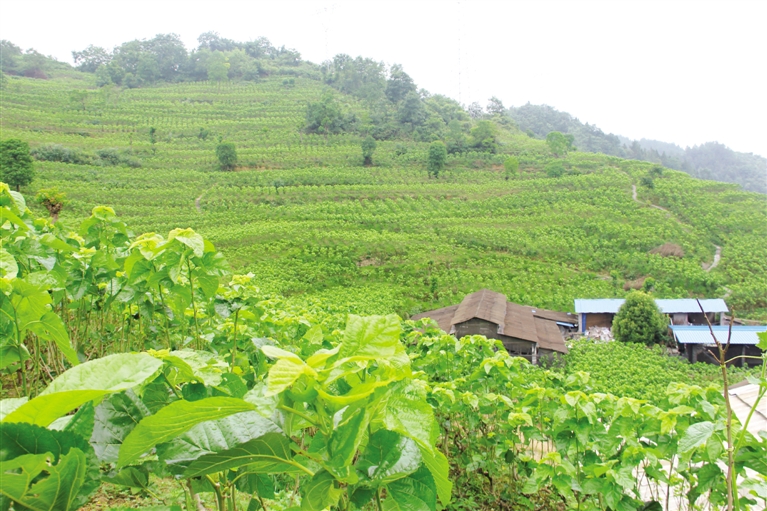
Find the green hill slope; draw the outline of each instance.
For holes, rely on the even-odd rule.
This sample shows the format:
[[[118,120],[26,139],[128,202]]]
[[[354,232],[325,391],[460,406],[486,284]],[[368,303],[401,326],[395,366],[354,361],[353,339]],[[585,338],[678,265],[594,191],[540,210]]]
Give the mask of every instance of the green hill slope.
[[[578,151],[557,159],[544,142],[498,123],[498,153],[463,152],[448,156],[447,171],[435,180],[424,171],[428,144],[404,136],[378,142],[373,167],[363,167],[359,133],[308,134],[303,131],[307,105],[329,93],[347,110],[365,118],[371,107],[359,98],[336,91],[312,78],[273,76],[254,82],[190,82],[132,89],[96,88],[93,75],[74,72],[67,78],[42,80],[9,76],[2,94],[2,138],[21,138],[38,150],[54,143],[90,156],[109,148],[133,165],[104,165],[104,158],[85,164],[40,161],[29,195],[44,187],[57,186],[70,198],[60,221],[83,219],[95,205],[108,204],[138,233],[190,226],[218,244],[236,271],[255,273],[263,290],[284,294],[297,303],[322,301],[329,309],[369,313],[395,310],[405,315],[458,301],[464,294],[485,286],[507,294],[513,302],[569,310],[575,297],[621,296],[628,288],[644,285],[660,296],[721,296],[731,291],[729,301],[737,311],[759,317],[767,306],[767,216],[763,195],[738,191],[735,186],[695,179],[669,169],[646,185],[651,164]],[[216,171],[215,147],[219,138],[235,143],[241,162],[236,172]],[[507,180],[501,163],[511,153],[520,160],[520,174]],[[685,257],[668,257],[650,252],[667,242],[681,246]],[[565,176],[549,179],[544,169],[553,161],[563,166]],[[722,247],[721,264],[709,273],[703,267],[711,262],[717,245]],[[632,185],[638,185],[638,200],[632,199]]]

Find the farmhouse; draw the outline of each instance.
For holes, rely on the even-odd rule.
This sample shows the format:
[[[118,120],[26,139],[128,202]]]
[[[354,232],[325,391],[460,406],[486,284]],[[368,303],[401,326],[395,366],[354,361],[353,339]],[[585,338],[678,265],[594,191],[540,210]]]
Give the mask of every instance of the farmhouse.
[[[672,325],[672,331],[681,353],[685,355],[690,362],[715,362],[706,349],[712,349],[716,353],[715,343],[708,326],[688,326]],[[712,326],[713,333],[721,344],[726,344],[730,336],[730,346],[726,357],[731,358],[743,355],[748,356],[761,357],[761,352],[755,345],[760,341],[756,333],[767,332],[767,326],[732,325],[731,337],[729,332],[730,326]],[[740,358],[734,362],[737,366],[761,364],[761,360]]]
[[[724,313],[729,311],[723,299],[703,299],[699,300],[704,312],[702,312],[697,299],[656,299],[655,301],[661,311],[669,316],[671,325],[706,325],[706,316],[712,324],[722,322]],[[602,327],[611,328],[614,317],[625,300],[621,299],[575,299],[575,311],[579,318],[580,332],[585,333],[592,327]]]
[[[489,338],[500,340],[509,353],[515,356],[522,356],[535,363],[542,357],[568,353],[562,333],[577,329],[577,322],[575,316],[571,314],[525,306],[509,302],[503,294],[484,289],[466,296],[460,304],[418,314],[412,319],[432,318],[442,330],[459,338],[469,335],[483,335]]]

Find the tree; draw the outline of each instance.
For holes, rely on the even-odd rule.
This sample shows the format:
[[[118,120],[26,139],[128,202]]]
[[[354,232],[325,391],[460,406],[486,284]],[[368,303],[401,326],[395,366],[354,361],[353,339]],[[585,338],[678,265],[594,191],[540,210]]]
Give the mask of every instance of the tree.
[[[15,186],[18,192],[21,186],[30,184],[34,176],[33,162],[30,153],[30,149],[28,143],[17,139],[7,139],[0,142],[0,180],[11,186]]]
[[[364,165],[368,166],[372,165],[372,157],[374,152],[376,148],[376,142],[374,138],[369,134],[361,143],[362,152],[364,160]]]
[[[501,116],[505,114],[506,110],[501,100],[494,96],[488,100],[488,104],[486,108],[487,113],[491,115],[499,115]]]
[[[228,72],[230,65],[226,57],[222,52],[216,51],[211,54],[207,63],[207,80],[219,82],[224,81],[228,79]]]
[[[504,160],[505,175],[505,179],[508,180],[512,177],[517,175],[518,170],[519,166],[519,160],[514,156],[510,156]]]
[[[433,141],[429,148],[427,167],[429,175],[433,175],[436,179],[439,174],[444,168],[447,157],[447,150],[445,144],[441,141]]]
[[[424,124],[428,117],[424,104],[419,95],[415,92],[409,92],[401,102],[397,112],[397,119],[400,124],[409,126],[411,132],[415,128]]]
[[[483,114],[483,110],[481,105],[477,102],[473,102],[466,108],[469,114],[472,119],[478,119],[482,118]]]
[[[569,150],[574,150],[573,143],[574,139],[573,135],[569,134],[566,135],[556,131],[548,132],[546,139],[546,142],[554,155],[558,156],[565,156]]]
[[[43,205],[48,211],[54,224],[58,219],[59,214],[66,202],[66,194],[53,187],[54,188],[41,189],[36,196],[37,202]]]
[[[477,150],[486,152],[495,153],[498,148],[496,136],[498,131],[496,126],[493,122],[486,120],[481,120],[477,122],[477,124],[471,131],[471,135],[472,139],[471,143],[471,147]]]
[[[105,66],[111,61],[112,57],[108,51],[101,47],[90,45],[83,51],[72,51],[73,60],[79,70],[94,73],[100,66]]]
[[[216,148],[216,155],[220,163],[221,170],[234,170],[237,163],[237,157],[235,145],[230,142],[220,142]]]
[[[626,299],[613,320],[612,332],[615,339],[622,342],[643,343],[649,345],[663,342],[666,338],[668,330],[668,322],[650,295],[641,291],[633,291],[627,295]]]
[[[387,98],[393,103],[397,103],[405,98],[410,92],[417,92],[417,88],[411,77],[403,70],[402,66],[398,64],[394,64],[389,71],[389,79],[387,80],[385,92]]]

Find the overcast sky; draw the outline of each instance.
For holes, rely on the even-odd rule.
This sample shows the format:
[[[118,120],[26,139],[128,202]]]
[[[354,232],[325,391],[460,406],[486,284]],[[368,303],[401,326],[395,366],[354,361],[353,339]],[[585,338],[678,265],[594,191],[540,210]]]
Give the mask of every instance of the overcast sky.
[[[686,146],[717,140],[738,151],[767,155],[767,137],[760,127],[767,116],[767,28],[767,1],[569,1],[364,1],[90,0],[1,0],[0,5],[0,37],[71,63],[71,52],[92,44],[109,48],[132,39],[150,38],[159,33],[178,33],[189,49],[195,47],[198,34],[213,30],[225,37],[245,41],[264,35],[275,45],[296,48],[305,59],[318,63],[338,53],[368,57],[391,64],[400,62],[420,87],[458,99],[465,104],[497,96],[508,106],[545,103],[610,132],[633,138],[653,138]]]

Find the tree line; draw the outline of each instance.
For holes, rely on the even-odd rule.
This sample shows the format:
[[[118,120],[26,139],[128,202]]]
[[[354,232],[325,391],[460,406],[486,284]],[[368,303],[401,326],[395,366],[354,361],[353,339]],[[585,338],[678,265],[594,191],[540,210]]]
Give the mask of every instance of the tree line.
[[[718,142],[711,142],[684,149],[674,144],[646,139],[634,140],[604,132],[596,126],[582,122],[568,113],[559,111],[549,105],[533,105],[529,103],[516,108],[509,108],[506,113],[522,131],[535,138],[546,138],[553,130],[571,135],[575,146],[581,151],[590,152],[598,152],[623,158],[647,161],[685,172],[697,178],[728,182],[741,185],[744,190],[767,193],[767,159],[754,154],[737,152]]]

